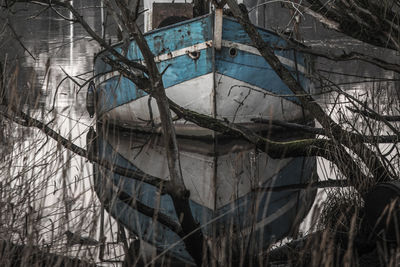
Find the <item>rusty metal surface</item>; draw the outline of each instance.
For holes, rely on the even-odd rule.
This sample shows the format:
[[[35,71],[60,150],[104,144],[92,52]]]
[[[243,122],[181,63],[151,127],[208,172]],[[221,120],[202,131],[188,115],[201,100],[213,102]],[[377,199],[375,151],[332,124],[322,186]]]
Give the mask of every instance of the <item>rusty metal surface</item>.
[[[152,27],[153,29],[158,28],[158,27],[162,21],[169,17],[175,16],[178,17],[184,17],[188,19],[193,18],[193,8],[192,4],[188,3],[153,3]]]

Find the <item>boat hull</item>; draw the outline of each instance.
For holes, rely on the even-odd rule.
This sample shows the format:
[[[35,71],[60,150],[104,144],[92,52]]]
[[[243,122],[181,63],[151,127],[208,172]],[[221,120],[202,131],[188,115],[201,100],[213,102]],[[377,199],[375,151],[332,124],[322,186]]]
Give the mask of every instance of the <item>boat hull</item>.
[[[266,187],[293,185],[309,182],[315,178],[315,158],[305,157],[282,159],[272,159],[264,153],[257,153],[251,145],[237,141],[223,145],[216,151],[214,145],[209,143],[180,140],[180,158],[185,186],[190,192],[190,205],[193,217],[198,222],[205,237],[212,249],[221,255],[227,247],[238,250],[250,238],[253,246],[251,253],[255,254],[265,249],[273,242],[283,238],[296,228],[308,211],[315,196],[315,190],[292,190],[275,192],[256,190],[259,186]],[[184,262],[193,263],[181,237],[160,222],[155,222],[151,216],[147,216],[118,198],[118,192],[123,192],[151,208],[157,208],[162,213],[170,217],[174,222],[179,223],[171,197],[167,194],[160,195],[157,188],[146,183],[116,174],[95,164],[95,187],[100,199],[104,199],[105,193],[110,200],[109,211],[111,215],[141,239],[153,245],[158,252],[168,250],[171,256]],[[138,141],[138,137],[126,134],[109,134],[98,138],[98,146],[100,157],[130,170],[139,170],[145,173],[169,181],[168,168],[162,144],[146,140]]]
[[[213,20],[214,14],[203,17],[180,23],[172,26],[147,33],[145,36],[154,55],[159,71],[163,73],[163,81],[167,96],[176,103],[183,107],[212,117],[246,125],[254,125],[253,119],[281,120],[290,121],[303,120],[306,115],[300,105],[298,100],[268,64],[255,48],[250,45],[251,41],[237,21],[224,17],[222,29],[222,49],[216,50],[214,46]],[[95,62],[95,74],[99,76],[96,81],[97,87],[97,119],[105,120],[109,123],[128,128],[154,129],[160,122],[160,118],[155,100],[150,97],[145,91],[138,88],[133,83],[116,72],[112,72],[110,66],[102,62],[102,57],[107,56],[107,51],[97,55]],[[305,56],[289,49],[285,49],[287,43],[280,37],[266,30],[258,29],[265,41],[281,49],[276,49],[276,54],[283,64],[291,71],[293,76],[310,92],[311,86],[307,73],[309,63]],[[178,130],[178,134],[183,133],[196,135],[202,135],[210,132],[183,120],[176,120],[175,124]],[[132,60],[139,62],[143,60],[136,43],[132,42],[129,47],[127,57]],[[117,50],[122,48],[117,45]]]

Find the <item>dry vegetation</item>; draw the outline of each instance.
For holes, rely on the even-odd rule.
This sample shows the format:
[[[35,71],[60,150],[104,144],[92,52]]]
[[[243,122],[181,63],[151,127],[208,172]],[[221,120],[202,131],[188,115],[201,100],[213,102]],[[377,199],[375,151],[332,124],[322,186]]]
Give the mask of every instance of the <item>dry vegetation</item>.
[[[314,128],[298,125],[279,125],[317,134],[315,138],[286,143],[273,142],[265,137],[233,124],[198,114],[180,107],[166,97],[160,74],[136,21],[138,15],[134,0],[128,6],[124,0],[104,1],[110,12],[115,11],[116,21],[124,34],[135,39],[145,57],[146,65],[129,62],[123,55],[111,50],[108,42],[96,33],[75,8],[64,0],[15,1],[2,1],[2,12],[12,17],[16,5],[38,5],[44,9],[59,13],[61,19],[71,19],[61,15],[67,12],[72,15],[72,22],[81,25],[100,47],[113,51],[115,57],[103,59],[118,71],[154,97],[162,114],[163,142],[171,145],[165,147],[171,179],[162,189],[172,197],[176,210],[185,216],[176,231],[182,236],[191,233],[184,243],[198,265],[224,266],[224,262],[205,262],[203,236],[189,210],[188,195],[182,179],[177,155],[178,151],[170,110],[189,121],[205,127],[249,141],[272,157],[279,158],[284,150],[287,156],[318,156],[321,164],[320,181],[306,186],[315,187],[335,187],[319,190],[327,196],[315,209],[310,224],[310,232],[302,233],[293,241],[255,257],[244,257],[232,260],[231,265],[290,266],[398,266],[400,253],[397,238],[388,239],[372,230],[365,218],[366,211],[365,200],[378,183],[397,181],[399,176],[399,102],[398,79],[400,67],[395,57],[399,52],[399,2],[394,0],[376,1],[316,1],[280,1],[292,9],[292,16],[307,15],[329,28],[379,49],[392,57],[390,61],[357,51],[331,51],[294,45],[294,49],[322,58],[328,63],[353,61],[385,71],[386,77],[357,77],[358,90],[342,90],[349,84],[338,84],[338,77],[348,77],[346,73],[329,73],[316,69],[313,74],[316,85],[321,91],[321,95],[309,95],[274,55],[273,48],[265,45],[249,22],[248,18],[233,0],[211,1],[216,5],[227,4],[251,37],[254,45],[311,114],[320,127]],[[108,216],[93,190],[90,161],[99,163],[108,168],[113,168],[112,163],[105,162],[83,149],[87,130],[66,119],[43,110],[36,101],[27,106],[23,101],[25,97],[16,81],[18,70],[9,68],[8,61],[1,58],[3,68],[0,79],[1,104],[0,133],[0,266],[88,266],[98,264],[122,264],[125,254],[125,264],[144,264],[133,258],[135,238]],[[5,22],[2,38],[13,36],[12,29]],[[67,77],[85,89],[91,77],[77,83],[77,77]],[[144,70],[149,78],[137,77],[134,68]],[[397,202],[390,209],[392,215],[400,214]],[[60,132],[58,126],[69,123],[68,131]],[[159,180],[147,178],[146,183],[157,184]],[[51,72],[46,68],[43,82]],[[13,35],[22,46],[24,41]],[[126,170],[114,170],[128,174]]]

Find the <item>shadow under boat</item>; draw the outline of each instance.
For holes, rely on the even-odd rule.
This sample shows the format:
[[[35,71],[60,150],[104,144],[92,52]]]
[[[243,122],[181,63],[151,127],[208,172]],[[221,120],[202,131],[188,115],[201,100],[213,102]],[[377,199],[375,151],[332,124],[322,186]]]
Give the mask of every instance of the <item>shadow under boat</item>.
[[[308,183],[316,179],[316,157],[304,157],[273,159],[265,153],[259,152],[250,144],[242,140],[226,139],[220,140],[179,138],[180,161],[185,185],[190,192],[190,204],[192,215],[199,224],[209,246],[216,255],[222,255],[228,248],[237,253],[242,245],[250,240],[252,245],[250,253],[254,255],[268,248],[272,243],[289,235],[296,229],[311,207],[315,197],[316,189],[309,189],[278,191],[259,190],[259,189]],[[180,224],[170,195],[161,193],[155,186],[119,174],[94,164],[94,176],[96,193],[110,214],[120,223],[158,253],[168,249],[168,257],[193,265],[193,260],[186,249],[181,237],[160,221],[155,221],[150,213],[143,212],[143,206],[159,210],[159,216],[167,216],[174,224]],[[107,131],[98,126],[98,133],[96,139],[96,149],[99,157],[116,165],[144,175],[149,175],[168,181],[169,171],[161,136],[122,131]]]

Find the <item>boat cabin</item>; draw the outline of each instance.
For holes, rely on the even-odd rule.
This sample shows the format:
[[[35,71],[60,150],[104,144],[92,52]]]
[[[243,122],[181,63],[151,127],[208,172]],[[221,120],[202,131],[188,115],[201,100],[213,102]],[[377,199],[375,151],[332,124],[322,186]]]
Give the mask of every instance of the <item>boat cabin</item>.
[[[144,31],[147,32],[154,29],[164,27],[178,22],[209,13],[212,9],[212,7],[209,0],[193,0],[193,2],[186,0],[177,0],[173,1],[169,0],[153,0],[149,1],[144,1],[143,9],[147,11],[144,14]],[[237,1],[240,5],[242,3],[250,7],[254,5],[257,5],[260,0],[256,1],[252,0],[239,0]],[[255,23],[259,16],[257,13],[260,12],[256,9],[252,17],[252,22],[259,26],[257,23]]]

